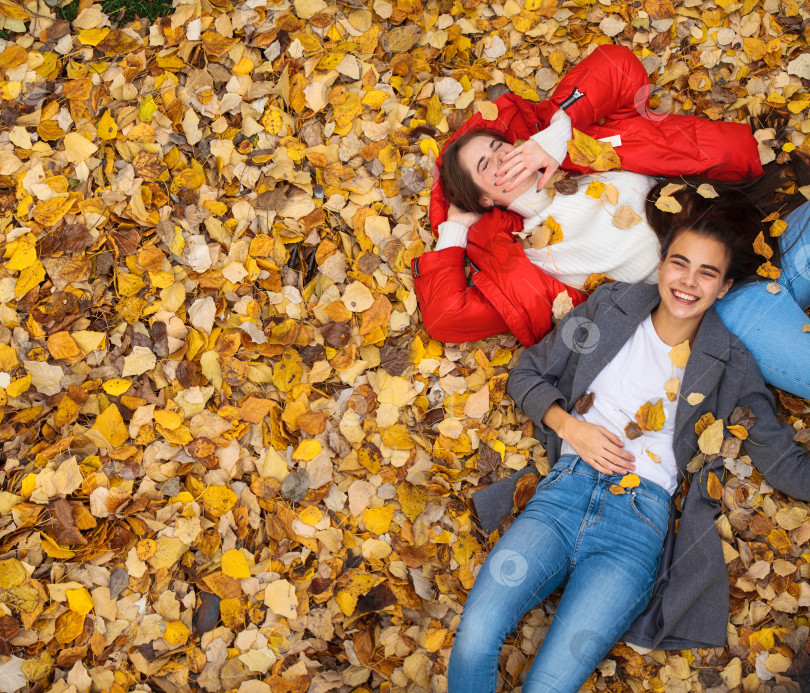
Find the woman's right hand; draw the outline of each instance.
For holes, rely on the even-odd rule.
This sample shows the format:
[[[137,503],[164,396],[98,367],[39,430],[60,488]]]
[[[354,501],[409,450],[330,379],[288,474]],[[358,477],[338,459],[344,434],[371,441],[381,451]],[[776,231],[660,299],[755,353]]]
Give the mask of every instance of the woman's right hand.
[[[479,221],[482,215],[474,212],[465,212],[454,205],[450,203],[446,220],[462,224],[469,228]]]
[[[623,449],[623,443],[619,437],[612,433],[604,427],[571,417],[565,421],[563,428],[559,433],[560,437],[572,446],[577,454],[587,463],[599,472],[606,474],[618,473],[623,475],[634,470],[634,456]]]

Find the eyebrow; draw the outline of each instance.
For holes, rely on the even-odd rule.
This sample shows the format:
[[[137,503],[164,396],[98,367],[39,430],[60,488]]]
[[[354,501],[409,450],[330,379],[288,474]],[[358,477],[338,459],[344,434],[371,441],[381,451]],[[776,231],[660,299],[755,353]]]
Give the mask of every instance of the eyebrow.
[[[483,164],[484,159],[483,155],[479,160],[476,171],[480,173],[481,167],[482,162]],[[490,146],[489,144],[490,149],[493,149],[493,146],[495,142],[494,138],[490,140]]]
[[[715,271],[719,274],[720,273],[720,269],[712,265],[706,264],[702,264],[701,267]],[[682,255],[678,254],[674,254],[670,256],[674,258],[679,258],[686,262],[686,263],[691,264],[691,261],[686,257]]]

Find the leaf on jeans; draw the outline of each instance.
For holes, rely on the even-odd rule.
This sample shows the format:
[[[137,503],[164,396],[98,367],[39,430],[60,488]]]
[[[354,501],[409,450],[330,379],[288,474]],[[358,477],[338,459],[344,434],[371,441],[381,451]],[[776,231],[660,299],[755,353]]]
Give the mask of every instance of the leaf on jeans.
[[[614,495],[622,495],[626,493],[625,489],[621,486],[613,484],[607,489]]]
[[[774,281],[771,281],[766,286],[766,290],[770,293],[774,295],[780,293],[782,289],[780,284]]]
[[[518,480],[513,497],[513,504],[520,513],[526,506],[533,496],[538,482],[538,476],[533,473],[526,473]]]
[[[594,401],[595,393],[591,392],[583,395],[577,400],[575,404],[574,409],[578,414],[583,415],[587,413],[591,407]]]
[[[626,489],[631,489],[640,486],[640,479],[638,475],[633,473],[628,473],[621,479],[620,486]]]

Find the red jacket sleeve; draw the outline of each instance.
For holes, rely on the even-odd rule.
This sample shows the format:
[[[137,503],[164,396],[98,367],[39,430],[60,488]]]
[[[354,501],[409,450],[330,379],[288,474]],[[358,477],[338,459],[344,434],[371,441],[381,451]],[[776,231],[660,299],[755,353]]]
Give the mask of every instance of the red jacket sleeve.
[[[468,286],[464,268],[466,250],[461,247],[452,247],[441,250],[427,252],[412,261],[412,269],[414,277],[414,288],[420,308],[423,323],[428,333],[432,338],[442,342],[459,342],[472,341],[508,331],[509,327],[501,315],[476,286]]]
[[[566,74],[556,88],[550,100],[554,106],[564,108],[571,119],[573,127],[581,131],[603,118],[618,120],[643,114],[649,99],[650,86],[647,74],[641,62],[627,47],[616,45],[601,45]]]

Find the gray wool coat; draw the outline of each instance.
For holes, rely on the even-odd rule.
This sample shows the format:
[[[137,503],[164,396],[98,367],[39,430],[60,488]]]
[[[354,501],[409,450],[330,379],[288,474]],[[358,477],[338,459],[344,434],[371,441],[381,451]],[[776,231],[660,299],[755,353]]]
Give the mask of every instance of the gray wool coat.
[[[623,639],[645,647],[672,649],[725,645],[729,612],[729,582],[719,535],[713,523],[721,511],[719,502],[711,498],[707,490],[708,469],[724,480],[723,458],[704,463],[703,469],[690,475],[685,468],[698,449],[694,425],[708,411],[727,424],[732,411],[739,406],[749,406],[757,418],[743,447],[766,480],[776,488],[796,498],[810,501],[810,457],[793,439],[794,431],[776,419],[773,398],[767,389],[755,362],[738,338],[730,334],[712,307],[705,315],[695,339],[684,375],[676,415],[673,444],[680,479],[691,479],[676,534],[672,516],[661,567],[651,601]],[[660,301],[657,285],[613,283],[601,286],[586,302],[571,311],[547,337],[524,352],[510,375],[506,391],[536,426],[535,436],[545,445],[552,466],[560,457],[561,440],[541,422],[545,411],[555,402],[568,412]],[[701,403],[691,407],[684,397],[693,392],[706,395]]]

